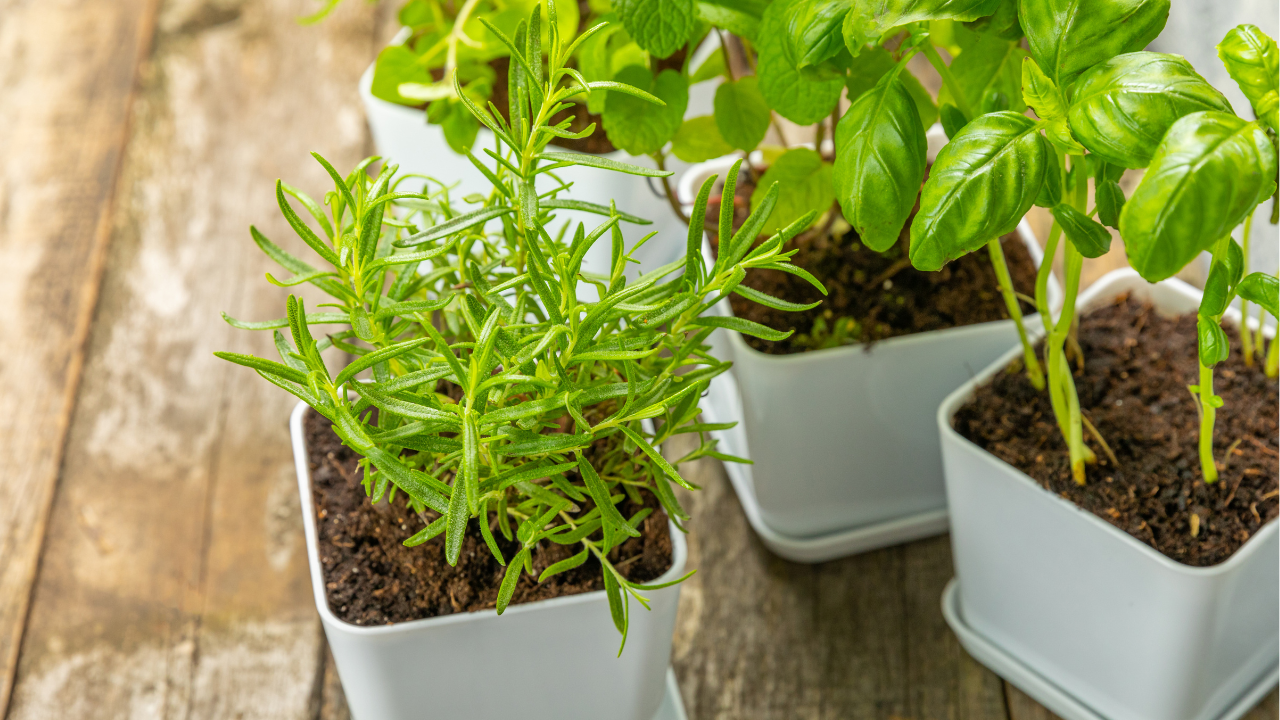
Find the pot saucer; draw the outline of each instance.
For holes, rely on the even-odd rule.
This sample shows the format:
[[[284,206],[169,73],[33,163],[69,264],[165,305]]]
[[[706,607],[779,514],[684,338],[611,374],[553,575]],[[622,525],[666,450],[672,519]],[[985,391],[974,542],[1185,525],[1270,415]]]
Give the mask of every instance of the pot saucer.
[[[948,532],[948,512],[945,507],[871,524],[814,536],[797,537],[779,532],[765,523],[755,492],[751,466],[743,463],[725,462],[725,469],[751,526],[769,550],[784,559],[804,563],[817,563],[899,544]],[[737,383],[730,373],[724,373],[711,380],[712,389],[703,408],[704,423],[740,422],[742,415]],[[745,430],[740,424],[730,429],[710,433],[718,442],[718,451],[744,458],[750,457]]]
[[[977,661],[1065,720],[1109,720],[1053,683],[993,642],[978,633],[963,621],[960,603],[958,581],[954,577],[947,585],[941,599],[942,612],[947,623],[956,635],[964,649]],[[1273,667],[1266,672],[1215,720],[1236,720],[1242,717],[1268,694],[1280,678],[1280,668]]]
[[[667,671],[665,687],[665,694],[661,705],[652,720],[688,720],[674,671],[669,667]]]

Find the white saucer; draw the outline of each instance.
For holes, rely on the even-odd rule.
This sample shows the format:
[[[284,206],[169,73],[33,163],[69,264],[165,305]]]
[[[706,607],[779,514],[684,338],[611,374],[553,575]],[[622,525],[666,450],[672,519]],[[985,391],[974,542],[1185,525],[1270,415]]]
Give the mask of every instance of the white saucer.
[[[666,678],[666,692],[661,705],[652,720],[688,720],[683,704],[680,692],[673,669],[669,667]]]
[[[972,657],[1064,720],[1109,720],[1098,713],[971,628],[963,621],[959,604],[958,581],[954,578],[946,585],[941,602],[944,618],[964,648]],[[1236,720],[1246,714],[1270,692],[1280,678],[1280,668],[1273,668],[1266,673],[1216,720]]]
[[[947,509],[942,508],[877,523],[810,537],[795,537],[778,532],[765,523],[755,494],[751,465],[726,461],[724,466],[751,526],[768,549],[779,556],[796,562],[817,563],[945,533],[949,526]],[[742,415],[736,382],[729,372],[711,379],[712,391],[702,410],[704,423],[741,422]],[[728,430],[711,432],[721,452],[744,458],[750,458],[745,431],[741,424]]]

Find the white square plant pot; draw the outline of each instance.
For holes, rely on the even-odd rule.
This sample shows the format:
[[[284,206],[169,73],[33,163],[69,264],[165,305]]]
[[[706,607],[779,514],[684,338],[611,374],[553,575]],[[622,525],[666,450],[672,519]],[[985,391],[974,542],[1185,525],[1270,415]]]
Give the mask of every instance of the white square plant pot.
[[[909,335],[875,342],[789,355],[768,355],[750,347],[739,332],[718,329],[712,336],[713,355],[734,361],[733,369],[712,381],[704,411],[707,422],[739,422],[738,427],[716,433],[722,451],[752,460],[753,464],[726,463],[726,469],[753,528],[773,553],[798,562],[818,562],[942,533],[947,530],[947,507],[935,419],[938,404],[956,387],[1019,341],[1013,321],[1005,320]],[[691,193],[696,183],[713,172],[724,177],[734,158],[724,158],[690,169],[683,190]],[[1025,220],[1017,229],[1037,266],[1043,254]],[[1057,284],[1051,280],[1049,291],[1052,307],[1061,302]],[[1040,327],[1035,313],[1025,316],[1028,328]],[[715,312],[731,314],[727,301],[722,302]],[[704,256],[711,259],[710,246],[704,243]],[[929,134],[934,146],[939,129]]]
[[[1067,720],[1229,720],[1245,714],[1276,682],[1280,640],[1280,547],[1276,522],[1268,523],[1225,562],[1207,568],[1179,564],[1084,509],[1043,489],[1031,478],[962,437],[951,425],[956,413],[982,385],[1016,358],[1021,349],[1012,349],[948,397],[936,413],[941,436],[956,576],[943,597],[944,615],[970,654]],[[1128,291],[1170,316],[1196,311],[1201,293],[1178,279],[1151,285],[1126,268],[1105,275],[1080,296],[1078,306],[1084,313]]]
[[[621,638],[613,624],[605,592],[599,591],[510,606],[501,617],[493,610],[461,613],[382,626],[357,626],[339,619],[327,605],[303,422],[308,406],[300,402],[292,413],[290,424],[314,598],[354,720],[418,720],[436,718],[556,720],[610,717],[620,720],[687,720],[669,663],[680,585],[646,593],[652,607],[648,612],[633,602],[626,648],[618,657]],[[669,582],[682,575],[688,554],[684,534],[671,525],[672,567],[654,583]]]
[[[489,193],[490,184],[465,156],[455,153],[447,143],[440,125],[427,124],[424,111],[379,99],[371,93],[374,65],[370,65],[360,79],[359,92],[378,154],[399,165],[401,174],[410,173],[425,175],[454,186],[450,196],[459,199],[471,193]],[[573,184],[566,197],[608,207],[612,200],[619,210],[653,222],[649,225],[621,224],[628,246],[652,231],[658,232],[634,254],[640,262],[628,269],[629,278],[673,262],[683,253],[688,227],[675,214],[663,191],[661,180],[582,166],[570,166],[554,171],[559,180]],[[717,79],[691,86],[686,118],[710,114]],[[582,267],[586,272],[609,274],[610,243],[598,241],[587,254]],[[494,164],[481,149],[496,149],[494,133],[481,126],[472,152],[492,169]],[[584,222],[589,230],[604,220],[603,216],[562,209],[556,213],[559,221]],[[601,157],[654,169],[657,162],[650,156],[635,156],[620,150]],[[694,65],[720,48],[714,32],[695,54]],[[675,174],[669,180],[673,188],[689,165],[671,156],[665,166]],[[554,180],[544,175],[538,179],[540,193],[557,186]],[[406,34],[403,30],[392,43],[403,42]],[[548,152],[572,152],[553,145]]]

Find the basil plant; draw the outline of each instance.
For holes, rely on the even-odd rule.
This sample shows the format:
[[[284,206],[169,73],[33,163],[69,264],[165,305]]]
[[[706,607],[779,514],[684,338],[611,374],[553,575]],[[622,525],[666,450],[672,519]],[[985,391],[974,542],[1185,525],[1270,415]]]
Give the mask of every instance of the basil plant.
[[[495,560],[506,567],[496,611],[505,611],[521,574],[532,572],[531,553],[541,542],[579,547],[578,553],[541,571],[539,582],[595,558],[601,567],[612,616],[625,644],[631,598],[645,605],[643,592],[665,586],[633,584],[609,559],[610,550],[636,535],[650,508],[623,515],[625,500],[641,507],[650,495],[677,525],[688,519],[672,488],[696,489],[678,471],[679,463],[706,456],[729,460],[704,433],[727,426],[698,423],[699,402],[711,379],[731,366],[708,354],[707,336],[720,326],[777,340],[788,335],[741,319],[703,317],[703,313],[738,287],[748,268],[769,268],[800,274],[782,248],[798,224],[755,247],[751,246],[773,200],[752,216],[713,266],[700,256],[701,224],[688,234],[688,257],[628,282],[624,270],[651,233],[628,244],[622,228],[649,224],[618,210],[566,198],[554,170],[573,164],[648,177],[660,172],[584,154],[547,152],[548,140],[568,135],[569,120],[547,123],[576,98],[619,86],[609,82],[587,82],[565,62],[592,33],[566,44],[557,30],[555,5],[547,4],[552,21],[544,42],[538,9],[509,36],[492,24],[485,25],[510,51],[512,100],[508,117],[497,116],[469,101],[458,73],[452,79],[466,108],[499,139],[492,170],[470,155],[493,186],[488,196],[469,196],[461,207],[449,197],[447,183],[405,175],[371,157],[344,176],[316,155],[334,184],[319,202],[283,182],[276,184],[277,203],[288,224],[321,262],[293,256],[252,227],[253,240],[291,275],[267,280],[282,288],[308,283],[329,296],[322,312],[308,312],[301,297],[288,296],[286,317],[262,323],[227,319],[234,327],[273,332],[279,360],[222,352],[217,356],[252,369],[330,419],[339,438],[362,456],[364,485],[371,501],[403,502],[430,521],[403,542],[414,547],[443,534],[445,561],[456,565],[468,526],[477,527]],[[608,276],[582,272],[583,255],[597,242],[610,243],[613,261]],[[698,434],[699,446],[676,463],[666,460],[657,448],[677,434]],[[555,224],[557,210],[595,212],[602,220],[594,228]],[[334,371],[321,354],[331,347],[354,359]],[[714,178],[703,185],[694,214],[703,216]],[[494,532],[520,548],[508,557],[501,551]],[[631,96],[660,106],[660,99],[632,87]],[[752,291],[751,299],[776,306],[782,302]]]

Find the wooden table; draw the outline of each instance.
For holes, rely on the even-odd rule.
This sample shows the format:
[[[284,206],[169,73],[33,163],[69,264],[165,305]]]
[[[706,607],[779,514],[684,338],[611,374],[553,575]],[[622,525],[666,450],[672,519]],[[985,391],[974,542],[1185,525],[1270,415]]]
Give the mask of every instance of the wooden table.
[[[277,177],[316,191],[326,180],[307,152],[316,149],[344,168],[372,151],[355,90],[357,77],[395,30],[392,9],[349,0],[329,22],[306,29],[293,20],[318,6],[314,0],[0,0],[0,325],[8,342],[0,369],[0,605],[0,706],[10,718],[341,718],[347,712],[313,607],[285,420],[293,400],[247,372],[214,359],[214,349],[267,353],[269,338],[231,330],[218,311],[256,320],[280,315],[284,293],[261,280],[271,266],[249,240],[249,223],[301,253],[275,208],[272,185]],[[706,489],[687,500],[695,515],[690,564],[700,571],[684,588],[673,659],[692,718],[1044,718],[1050,715],[964,655],[939,615],[939,593],[951,573],[947,540],[938,538],[814,567],[787,563],[768,554],[750,531],[720,467],[710,461],[691,471]],[[1275,693],[1249,717],[1277,717]]]

